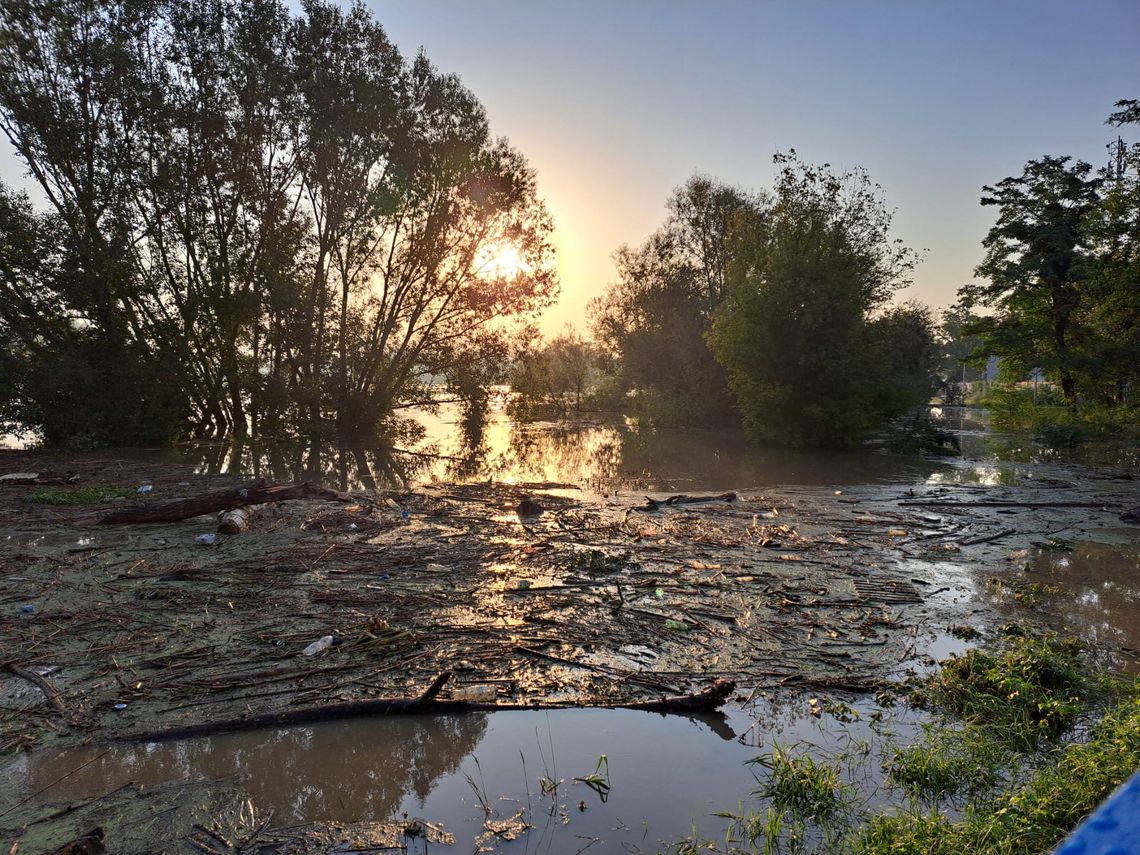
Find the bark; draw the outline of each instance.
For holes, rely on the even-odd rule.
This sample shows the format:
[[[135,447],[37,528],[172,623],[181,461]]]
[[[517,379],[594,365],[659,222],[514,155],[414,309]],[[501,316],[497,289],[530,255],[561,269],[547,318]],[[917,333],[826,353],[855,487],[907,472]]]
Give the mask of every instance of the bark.
[[[434,715],[528,709],[558,709],[584,705],[557,703],[510,704],[478,703],[459,700],[437,700],[436,696],[450,677],[450,672],[444,672],[417,698],[382,698],[334,703],[258,715],[120,735],[116,741],[129,742],[148,742],[196,737],[217,733],[279,727],[375,715],[404,714],[425,714]],[[629,709],[666,713],[711,712],[722,706],[735,688],[734,681],[718,680],[706,688],[693,694],[665,697],[652,701],[597,705],[598,708]]]
[[[256,480],[236,488],[194,497],[156,502],[150,502],[101,514],[86,515],[76,522],[81,525],[129,524],[179,521],[202,515],[260,504],[300,499],[314,499],[349,503],[355,501],[346,494],[309,482],[298,484],[282,485]]]

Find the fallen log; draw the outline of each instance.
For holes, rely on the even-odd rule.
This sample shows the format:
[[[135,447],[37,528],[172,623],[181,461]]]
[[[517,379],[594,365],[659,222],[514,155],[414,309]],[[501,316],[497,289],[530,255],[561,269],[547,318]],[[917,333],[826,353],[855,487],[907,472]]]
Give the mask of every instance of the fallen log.
[[[901,501],[897,503],[901,506],[914,507],[939,507],[943,508],[964,507],[976,507],[1043,508],[1089,508],[1104,509],[1118,507],[1120,503],[1084,501],[1004,501],[990,500],[968,501],[924,501]]]
[[[33,485],[59,485],[74,484],[80,481],[79,474],[48,472],[40,473],[18,472],[0,475],[0,485],[12,486]]]
[[[286,485],[271,483],[262,479],[249,482],[238,487],[194,497],[141,504],[104,513],[85,515],[77,520],[78,525],[97,525],[172,522],[253,505],[301,499],[316,499],[348,503],[357,501],[344,493],[309,482]]]
[[[648,510],[657,510],[662,507],[684,504],[692,504],[735,501],[738,495],[734,492],[729,492],[714,496],[701,496],[675,495],[662,500],[656,500],[646,496],[646,505],[641,509]]]
[[[716,680],[711,686],[692,694],[665,697],[650,701],[588,705],[579,703],[543,702],[506,704],[474,702],[462,700],[439,700],[436,696],[450,677],[450,671],[438,676],[422,694],[413,698],[379,698],[326,704],[290,710],[119,735],[113,738],[119,742],[154,742],[205,736],[219,733],[281,727],[377,715],[408,714],[446,715],[517,710],[549,710],[575,708],[628,709],[665,713],[711,712],[723,705],[735,688],[735,682],[728,680]]]

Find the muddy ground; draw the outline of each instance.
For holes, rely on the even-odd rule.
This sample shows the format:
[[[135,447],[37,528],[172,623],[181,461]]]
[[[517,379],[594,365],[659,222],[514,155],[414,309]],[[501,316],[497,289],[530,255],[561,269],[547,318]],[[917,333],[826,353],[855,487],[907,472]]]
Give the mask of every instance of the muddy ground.
[[[213,517],[141,526],[83,526],[77,520],[93,510],[188,496],[237,485],[238,477],[196,475],[189,467],[95,456],[66,457],[0,451],[0,472],[68,471],[80,477],[75,489],[104,484],[128,495],[96,505],[59,506],[27,501],[43,487],[0,485],[0,751],[134,738],[168,728],[353,700],[417,696],[444,670],[455,674],[439,695],[515,705],[612,704],[699,691],[717,678],[735,680],[737,702],[763,691],[874,691],[923,666],[937,639],[983,632],[1029,608],[1064,625],[1066,604],[1050,601],[1050,586],[1035,579],[1027,556],[1084,542],[1135,543],[1138,529],[1118,517],[1140,503],[1140,483],[1128,473],[1045,467],[1022,470],[995,486],[965,482],[745,491],[732,500],[650,507],[641,493],[598,495],[555,484],[437,484],[402,493],[359,494],[353,503],[298,501],[263,507],[246,533],[199,542],[217,529]],[[1135,667],[1139,653],[1117,639],[1099,639],[1103,659],[1114,667]],[[234,838],[254,847],[258,819],[238,801]],[[301,651],[327,634],[339,642],[313,657]],[[544,513],[520,517],[516,510],[524,498],[540,503]],[[208,838],[192,849],[228,851]]]

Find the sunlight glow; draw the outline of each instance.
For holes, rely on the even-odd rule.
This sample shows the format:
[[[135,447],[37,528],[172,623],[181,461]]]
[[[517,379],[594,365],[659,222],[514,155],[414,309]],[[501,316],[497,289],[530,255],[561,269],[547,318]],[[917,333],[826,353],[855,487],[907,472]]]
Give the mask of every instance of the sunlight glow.
[[[518,248],[511,244],[488,244],[481,250],[478,260],[478,267],[484,275],[495,278],[512,279],[526,273],[530,270],[530,266],[520,253]]]

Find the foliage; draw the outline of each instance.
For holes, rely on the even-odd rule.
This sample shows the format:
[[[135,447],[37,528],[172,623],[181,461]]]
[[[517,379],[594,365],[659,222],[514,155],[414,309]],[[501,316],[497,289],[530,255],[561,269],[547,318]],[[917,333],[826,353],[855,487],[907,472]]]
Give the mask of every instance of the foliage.
[[[714,310],[721,304],[733,267],[765,218],[766,202],[762,195],[750,194],[698,175],[675,190],[668,203],[669,214],[664,226],[637,248],[622,246],[615,255],[619,278],[606,295],[591,304],[592,327],[599,344],[618,362],[624,387],[636,391],[634,403],[640,413],[660,425],[717,425],[734,420],[724,371],[712,356],[705,340]]]
[[[1082,694],[1088,687],[1078,655],[1079,645],[1074,641],[1030,634],[1010,639],[1006,649],[996,654],[975,649],[944,662],[938,675],[932,679],[926,691],[934,704],[971,724],[983,724],[1012,743],[1031,749],[1040,738],[1054,738],[1072,726],[1082,708]]]
[[[984,339],[967,331],[976,328],[981,319],[963,305],[956,305],[944,310],[941,314],[936,334],[938,351],[936,369],[945,402],[949,404],[964,402],[965,392],[964,384],[983,379],[985,375],[983,366],[978,362],[988,356]]]
[[[886,764],[891,781],[913,795],[933,803],[964,792],[973,796],[986,793],[993,789],[1001,779],[999,768],[1008,767],[1011,759],[1009,749],[984,727],[967,726],[961,729],[944,726],[925,725],[923,738],[915,743],[896,750]]]
[[[1020,175],[983,188],[982,204],[997,206],[999,218],[985,239],[986,256],[975,272],[982,279],[959,290],[963,310],[982,305],[994,313],[966,324],[965,332],[981,337],[984,349],[1008,362],[1007,369],[1018,379],[1037,368],[1059,384],[1067,406],[1122,406],[1140,377],[1140,258],[1140,143],[1129,146],[1118,140],[1114,161],[1094,175],[1089,163],[1051,156],[1029,161]],[[1119,126],[1140,123],[1136,101],[1120,101],[1108,122]]]
[[[517,416],[528,418],[545,415],[561,418],[598,406],[602,359],[596,348],[571,329],[538,347],[532,347],[517,356],[510,377],[511,388],[515,395],[510,404],[511,412]]]
[[[782,166],[762,236],[751,246],[715,315],[709,344],[728,374],[745,427],[756,439],[794,445],[856,445],[874,428],[929,396],[934,344],[930,311],[913,304],[884,309],[894,291],[906,283],[916,261],[916,254],[889,236],[891,217],[878,188],[862,170],[842,173],[805,165],[790,154],[777,157]]]
[[[430,381],[441,379],[464,396],[506,355],[513,324],[547,304],[555,290],[549,218],[537,196],[535,177],[519,153],[490,135],[483,107],[454,75],[441,74],[422,55],[405,60],[360,2],[346,9],[325,0],[306,0],[296,15],[281,0],[94,0],[47,4],[18,0],[0,8],[0,126],[48,204],[42,214],[5,190],[0,208],[0,326],[6,334],[0,361],[0,403],[4,420],[39,427],[52,444],[87,434],[102,442],[164,441],[175,435],[374,431],[394,409],[431,397]],[[504,267],[494,261],[507,248],[518,263]]]

